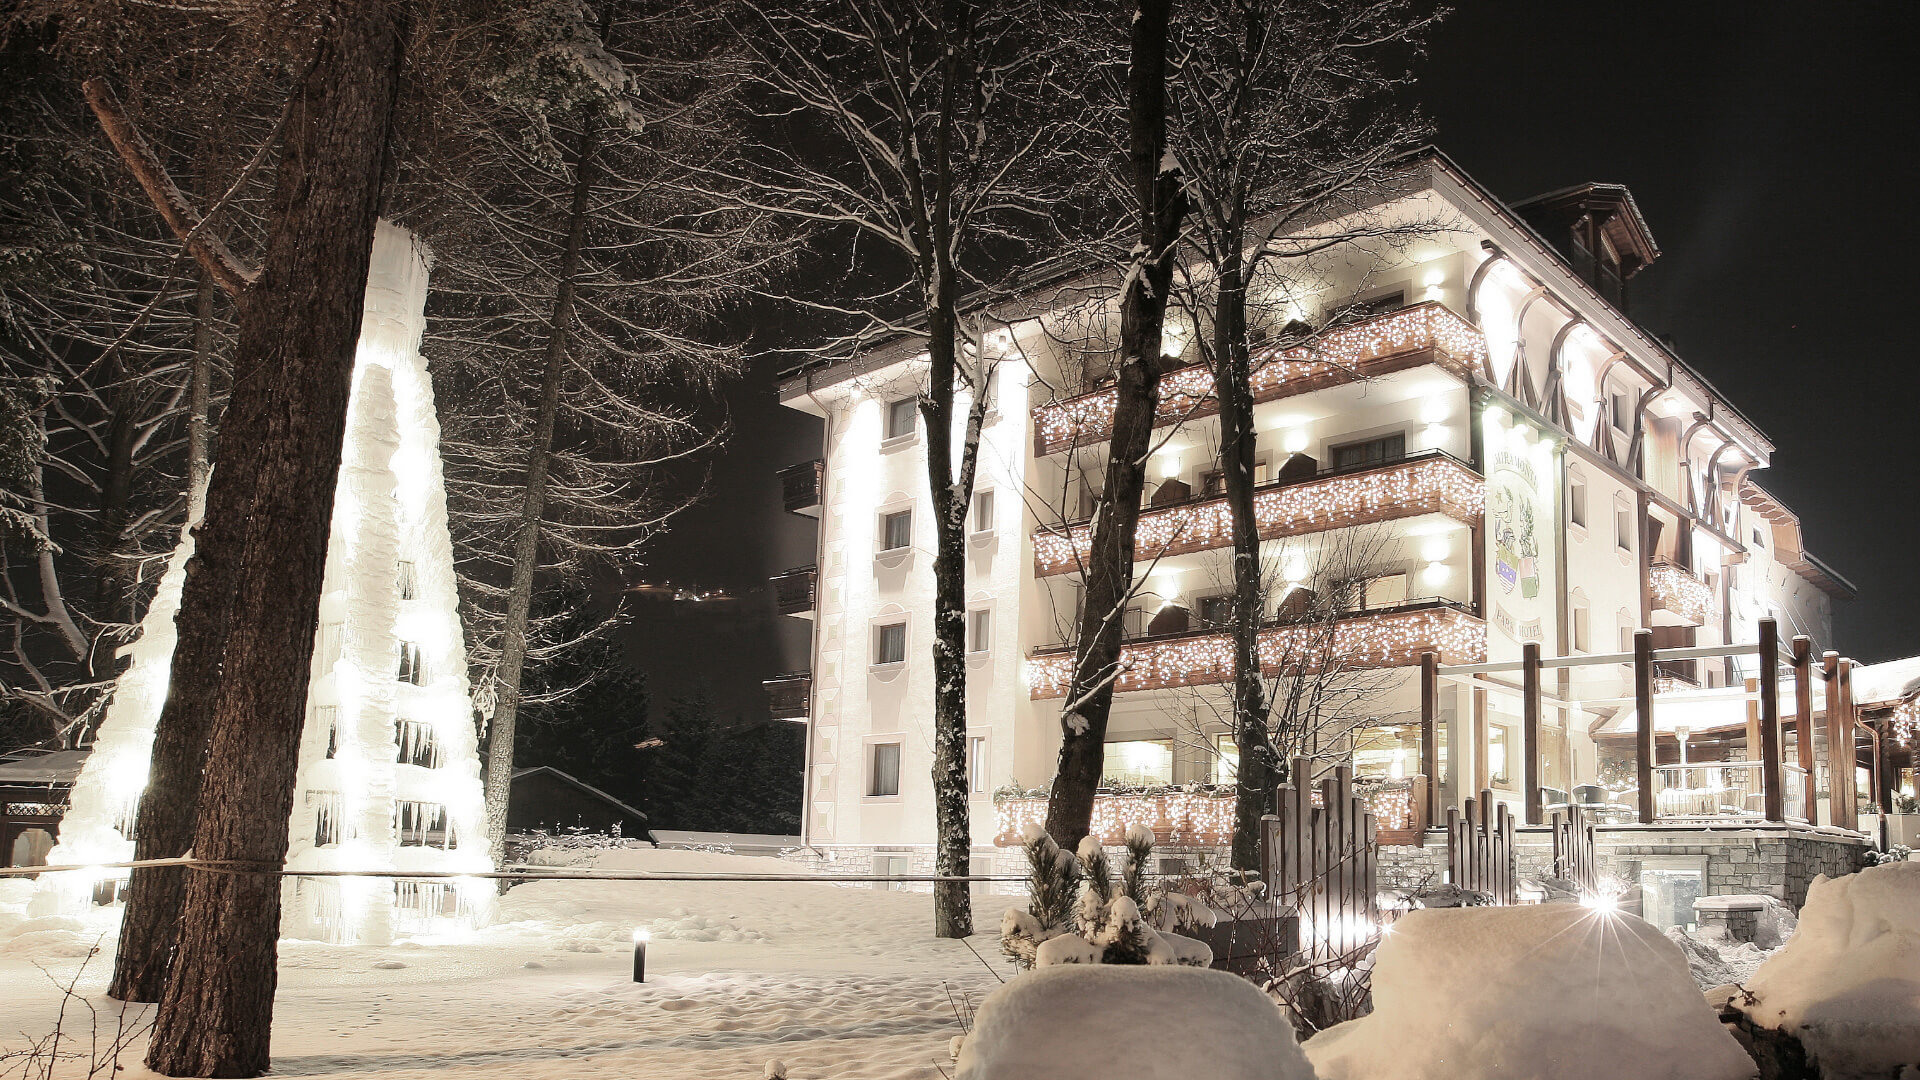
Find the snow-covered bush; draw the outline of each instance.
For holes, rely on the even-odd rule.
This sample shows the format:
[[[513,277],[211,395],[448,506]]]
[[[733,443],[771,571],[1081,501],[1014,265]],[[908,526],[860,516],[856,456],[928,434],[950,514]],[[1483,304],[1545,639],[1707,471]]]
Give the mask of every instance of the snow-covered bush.
[[[1106,851],[1095,837],[1083,838],[1077,855],[1062,851],[1042,829],[1031,825],[1024,838],[1030,898],[1028,909],[1010,908],[1002,915],[1001,949],[1023,967],[1098,964],[1181,964],[1204,967],[1212,963],[1211,949],[1203,943],[1172,932],[1184,916],[1189,926],[1201,925],[1201,917],[1186,898],[1176,901],[1148,893],[1144,871],[1152,852],[1151,832],[1136,824],[1127,833],[1128,858],[1117,885]],[[1143,900],[1153,908],[1154,919],[1143,914]]]
[[[1873,867],[1838,879],[1815,878],[1799,916],[1798,926],[1784,947],[1763,963],[1730,1005],[1755,1028],[1779,1032],[1797,1039],[1823,1079],[1900,1077],[1904,1066],[1920,1071],[1920,863],[1903,862]]]
[[[1314,1075],[1286,1023],[1265,996],[1243,979],[1223,972],[1172,967],[1128,968],[1084,966],[1046,968],[1006,982],[983,1001],[956,1063],[957,1080],[1111,1080],[1118,1077],[1140,1080],[1313,1080]]]
[[[1679,948],[1642,919],[1570,905],[1415,910],[1402,917],[1376,951],[1372,975],[1373,1013],[1335,1026],[1308,1041],[1305,1046],[1321,1080],[1613,1080],[1750,1080],[1755,1065],[1721,1025],[1695,985]]]

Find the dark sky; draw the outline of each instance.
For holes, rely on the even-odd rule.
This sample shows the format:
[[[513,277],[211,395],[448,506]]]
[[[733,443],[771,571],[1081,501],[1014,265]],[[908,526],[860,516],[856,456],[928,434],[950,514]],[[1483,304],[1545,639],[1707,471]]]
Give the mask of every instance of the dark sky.
[[[1862,595],[1838,613],[1839,648],[1867,662],[1920,653],[1920,632],[1907,614],[1920,607],[1920,587],[1911,571],[1920,542],[1920,463],[1902,445],[1917,426],[1915,350],[1900,328],[1915,305],[1920,247],[1908,189],[1920,173],[1914,64],[1920,6],[1890,2],[1703,4],[1676,2],[1596,5],[1464,0],[1434,36],[1413,97],[1437,124],[1439,145],[1494,193],[1511,200],[1583,181],[1620,182],[1633,189],[1663,254],[1631,284],[1633,314],[1732,399],[1775,442],[1774,466],[1754,476],[1802,516],[1808,548],[1858,585]],[[741,589],[812,557],[812,522],[779,513],[775,469],[818,454],[818,423],[774,403],[772,364],[765,364],[729,395],[737,432],[716,470],[713,499],[683,516],[677,535],[654,550],[655,573]],[[730,618],[723,633],[660,623],[636,640],[640,660],[663,686],[702,683],[749,711],[758,679],[781,668],[805,666],[805,623],[768,617],[759,633]]]

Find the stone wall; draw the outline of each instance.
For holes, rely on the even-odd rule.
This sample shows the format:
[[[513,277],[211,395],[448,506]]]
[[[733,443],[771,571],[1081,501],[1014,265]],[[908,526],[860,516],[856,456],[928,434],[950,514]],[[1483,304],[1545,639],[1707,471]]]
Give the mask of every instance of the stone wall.
[[[1376,866],[1376,883],[1380,889],[1415,889],[1437,885],[1445,881],[1447,876],[1447,844],[1444,831],[1434,830],[1428,832],[1425,846],[1380,846]]]

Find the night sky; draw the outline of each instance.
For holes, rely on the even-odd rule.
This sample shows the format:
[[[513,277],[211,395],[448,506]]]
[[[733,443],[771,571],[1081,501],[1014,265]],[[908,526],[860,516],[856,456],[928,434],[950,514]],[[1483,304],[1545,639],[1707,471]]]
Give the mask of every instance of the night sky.
[[[1807,548],[1856,584],[1862,595],[1837,613],[1838,648],[1866,662],[1920,653],[1920,633],[1906,614],[1920,605],[1913,565],[1920,540],[1920,463],[1895,438],[1917,426],[1914,350],[1902,327],[1914,307],[1920,246],[1908,188],[1920,174],[1913,53],[1920,10],[1903,3],[1575,4],[1464,0],[1433,37],[1414,98],[1438,126],[1438,144],[1470,174],[1508,201],[1585,181],[1623,182],[1633,190],[1663,255],[1631,283],[1633,315],[1725,393],[1775,443],[1774,466],[1753,476],[1802,516]],[[818,422],[775,403],[775,362],[763,362],[728,394],[735,434],[715,469],[712,499],[682,516],[676,534],[652,549],[647,575],[725,587],[741,594],[733,613],[703,615],[684,604],[639,607],[633,654],[664,696],[704,688],[727,713],[764,716],[757,683],[778,670],[805,667],[806,622],[775,617],[762,587],[768,574],[813,560],[813,522],[780,513],[774,472],[819,453]]]

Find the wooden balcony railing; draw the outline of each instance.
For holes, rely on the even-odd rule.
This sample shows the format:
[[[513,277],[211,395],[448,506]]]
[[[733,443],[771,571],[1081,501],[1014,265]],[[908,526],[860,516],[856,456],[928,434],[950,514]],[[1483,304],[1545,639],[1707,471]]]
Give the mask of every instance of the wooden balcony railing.
[[[1329,636],[1326,624],[1278,624],[1261,631],[1260,650],[1263,667],[1269,674],[1280,674],[1283,665],[1293,670],[1321,663],[1317,657],[1335,657],[1342,667],[1354,669],[1411,666],[1425,650],[1438,652],[1443,663],[1477,663],[1485,660],[1486,624],[1453,601],[1430,600],[1390,609],[1355,613],[1334,623]],[[1230,636],[1212,629],[1130,641],[1123,650],[1115,686],[1119,692],[1229,682],[1234,674]],[[1065,696],[1072,679],[1074,655],[1070,647],[1062,646],[1035,652],[1027,663],[1031,698],[1041,699]]]
[[[1483,363],[1486,356],[1485,339],[1475,326],[1437,302],[1427,302],[1375,316],[1325,335],[1313,345],[1266,352],[1256,357],[1253,377],[1255,401],[1267,401],[1430,363],[1438,364],[1463,377]],[[1042,404],[1034,410],[1036,450],[1043,455],[1103,441],[1110,435],[1116,394],[1112,388],[1103,388],[1065,400]],[[1156,425],[1216,412],[1211,373],[1197,364],[1169,373],[1163,378]]]
[[[1484,511],[1484,480],[1471,468],[1448,455],[1436,451],[1388,464],[1325,474],[1303,481],[1286,481],[1262,486],[1255,495],[1255,511],[1262,539],[1273,539],[1439,512],[1471,526],[1478,523]],[[1135,537],[1138,562],[1226,546],[1232,543],[1232,514],[1224,497],[1211,497],[1142,512]],[[1090,552],[1090,523],[1080,522],[1061,529],[1042,528],[1034,533],[1036,573],[1045,576],[1080,570]]]
[[[815,607],[816,567],[810,565],[791,569],[770,579],[777,611],[782,615],[810,617]]]
[[[824,494],[824,462],[818,459],[790,466],[779,471],[778,476],[782,489],[784,509],[788,512],[815,517],[819,516]]]
[[[1718,607],[1713,589],[1689,571],[1673,563],[1662,561],[1652,563],[1650,578],[1653,607],[1658,612],[1666,612],[1687,625],[1699,626],[1708,621]]]
[[[763,686],[769,695],[770,715],[773,719],[806,719],[809,715],[810,685],[810,673],[805,672],[783,674],[763,681]]]

